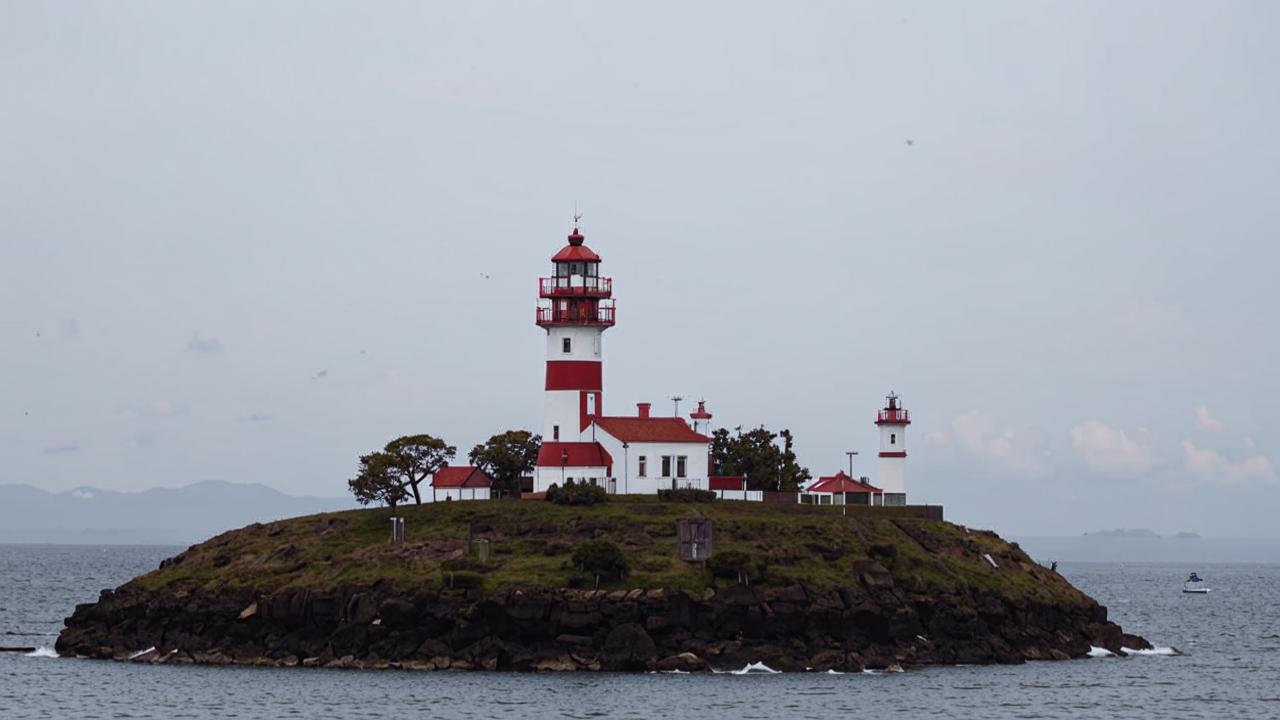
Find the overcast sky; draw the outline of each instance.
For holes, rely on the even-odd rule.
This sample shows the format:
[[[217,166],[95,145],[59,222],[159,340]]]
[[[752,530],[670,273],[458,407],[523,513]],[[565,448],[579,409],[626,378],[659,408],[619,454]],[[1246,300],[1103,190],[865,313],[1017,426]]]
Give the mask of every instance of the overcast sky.
[[[912,412],[907,479],[911,499],[946,504],[949,519],[1012,534],[1071,534],[1117,525],[1228,536],[1273,536],[1280,499],[1280,392],[1276,229],[1280,223],[1280,4],[1272,2],[722,3],[57,3],[0,1],[0,482],[135,489],[214,479],[265,483],[294,494],[343,495],[357,456],[402,433],[431,432],[466,450],[496,431],[541,427],[544,333],[533,324],[536,282],[567,235],[575,202],[618,298],[618,326],[605,334],[605,411],[631,413],[635,402],[705,397],[718,425],[791,427],[802,462],[818,476],[846,466],[845,450],[860,450],[857,472],[874,476],[875,411],[892,388]]]

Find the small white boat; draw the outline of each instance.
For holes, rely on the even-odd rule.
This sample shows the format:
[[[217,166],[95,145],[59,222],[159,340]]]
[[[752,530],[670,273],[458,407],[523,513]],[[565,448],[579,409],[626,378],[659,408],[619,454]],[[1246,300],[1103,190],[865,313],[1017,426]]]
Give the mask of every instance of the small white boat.
[[[1207,594],[1211,590],[1197,574],[1193,572],[1184,584],[1182,592],[1193,594]]]

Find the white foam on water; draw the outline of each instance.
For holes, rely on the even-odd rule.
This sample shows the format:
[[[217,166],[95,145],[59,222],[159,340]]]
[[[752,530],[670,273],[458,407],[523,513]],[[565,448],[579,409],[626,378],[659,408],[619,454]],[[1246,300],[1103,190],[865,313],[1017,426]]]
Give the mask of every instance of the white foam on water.
[[[846,673],[834,670],[835,669],[830,669],[826,671],[826,674],[833,675],[841,675],[846,674]]]
[[[26,657],[55,658],[59,655],[51,648],[41,646],[32,652],[23,654]]]
[[[1122,648],[1127,654],[1134,655],[1163,656],[1175,656],[1181,654],[1172,647],[1160,646],[1156,646],[1150,649],[1140,649]]]
[[[780,672],[769,667],[760,661],[755,663],[750,663],[740,670],[731,671],[731,674],[739,675],[754,674],[779,674]]]
[[[128,659],[131,660],[155,651],[156,647],[153,646],[148,648],[134,653],[128,656]]]
[[[1115,654],[1105,648],[1095,646],[1091,646],[1088,656],[1093,658],[1102,657],[1111,657]]]

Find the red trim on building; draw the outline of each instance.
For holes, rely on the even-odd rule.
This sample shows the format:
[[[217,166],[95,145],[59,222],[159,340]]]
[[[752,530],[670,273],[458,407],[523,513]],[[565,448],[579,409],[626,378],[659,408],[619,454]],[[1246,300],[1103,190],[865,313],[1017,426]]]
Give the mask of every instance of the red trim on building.
[[[549,391],[554,390],[579,390],[602,391],[602,361],[585,360],[549,360],[546,364],[546,374],[545,389]]]
[[[602,393],[599,391],[580,391],[580,432],[586,431],[594,417],[600,413],[602,409]],[[594,414],[589,412],[589,396],[594,393],[596,397],[595,402]]]
[[[712,476],[708,478],[708,486],[710,490],[741,490],[745,489],[745,476]]]
[[[877,412],[877,418],[875,424],[880,425],[884,424],[893,425],[907,425],[911,424],[909,412],[904,409],[897,408],[893,409],[883,409]]]
[[[599,442],[544,442],[540,448],[537,460],[537,467],[563,467],[567,468],[588,467],[603,467],[611,474],[613,461],[611,456]]]
[[[492,479],[478,467],[470,466],[450,466],[438,470],[433,477],[431,485],[437,488],[471,488],[492,487]]]
[[[880,452],[878,457],[887,458],[903,458],[907,457],[906,451],[887,451],[885,452]]]
[[[707,444],[711,439],[691,429],[683,419],[675,417],[598,417],[594,420],[598,427],[620,441],[627,442],[658,442]]]

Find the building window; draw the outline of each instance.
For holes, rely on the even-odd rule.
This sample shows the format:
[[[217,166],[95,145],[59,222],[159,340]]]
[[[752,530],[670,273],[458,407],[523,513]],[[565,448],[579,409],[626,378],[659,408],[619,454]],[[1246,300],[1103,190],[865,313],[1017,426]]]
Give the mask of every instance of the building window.
[[[672,456],[662,456],[661,461],[662,465],[661,470],[662,472],[661,477],[667,478],[671,476],[671,466]]]
[[[647,477],[647,460],[646,456],[638,456],[638,477]]]
[[[679,478],[686,478],[687,460],[687,456],[678,456],[676,466],[676,476]]]
[[[562,340],[562,352],[567,354],[571,352],[571,338],[565,336]]]
[[[891,442],[891,446],[892,445],[896,444],[896,434],[892,433],[891,434],[890,438]]]
[[[595,416],[597,413],[597,409],[598,393],[586,393],[586,402],[587,408],[585,413],[589,416]]]
[[[560,425],[553,425],[553,441],[559,441],[560,437]]]

